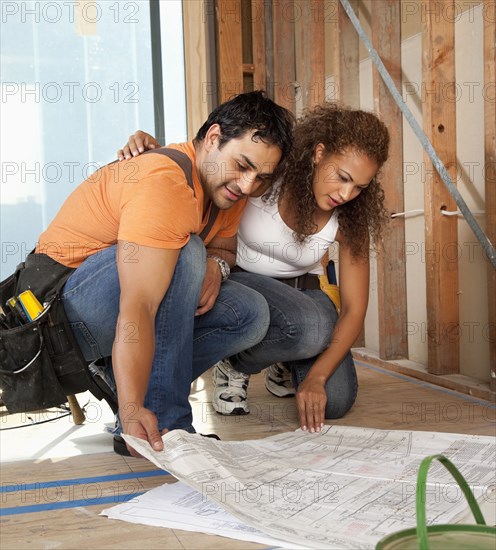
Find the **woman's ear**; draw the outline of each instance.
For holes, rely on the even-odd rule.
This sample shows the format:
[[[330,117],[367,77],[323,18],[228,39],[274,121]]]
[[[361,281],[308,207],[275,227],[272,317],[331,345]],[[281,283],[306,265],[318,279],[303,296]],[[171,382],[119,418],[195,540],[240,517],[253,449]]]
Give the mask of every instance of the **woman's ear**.
[[[315,165],[318,165],[320,162],[324,157],[326,152],[325,147],[322,143],[320,143],[315,147],[314,158],[313,156],[313,161]]]

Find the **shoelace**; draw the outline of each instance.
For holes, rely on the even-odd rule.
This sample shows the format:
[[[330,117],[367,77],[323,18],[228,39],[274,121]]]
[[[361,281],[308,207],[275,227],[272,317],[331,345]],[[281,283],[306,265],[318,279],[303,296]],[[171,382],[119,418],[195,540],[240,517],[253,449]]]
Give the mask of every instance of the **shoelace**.
[[[272,379],[279,384],[285,385],[290,384],[291,384],[291,376],[288,370],[284,368],[277,366],[274,370]]]
[[[231,368],[226,374],[228,381],[228,386],[223,390],[222,394],[230,397],[234,396],[235,397],[245,396],[246,391],[243,385],[246,382],[247,376],[242,373],[240,373]]]

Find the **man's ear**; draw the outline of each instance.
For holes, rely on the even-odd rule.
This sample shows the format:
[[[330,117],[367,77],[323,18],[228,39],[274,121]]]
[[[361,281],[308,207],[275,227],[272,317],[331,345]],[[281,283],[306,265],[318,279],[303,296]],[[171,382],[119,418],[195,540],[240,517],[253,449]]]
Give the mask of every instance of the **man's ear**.
[[[313,160],[314,164],[319,164],[321,160],[325,157],[326,151],[325,146],[321,143],[319,143],[315,148],[315,150]]]
[[[209,152],[216,146],[218,146],[218,141],[221,135],[221,129],[219,124],[213,124],[207,131],[204,140],[204,146],[207,152]]]

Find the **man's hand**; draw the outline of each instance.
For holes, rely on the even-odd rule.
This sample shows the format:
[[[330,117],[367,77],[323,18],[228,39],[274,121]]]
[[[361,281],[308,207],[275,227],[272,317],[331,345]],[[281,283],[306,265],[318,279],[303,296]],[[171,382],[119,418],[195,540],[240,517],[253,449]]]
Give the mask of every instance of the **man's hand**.
[[[160,143],[151,135],[145,132],[139,130],[129,137],[127,144],[116,153],[119,160],[129,159],[137,156],[144,151],[161,147]]]
[[[136,404],[128,403],[119,412],[123,430],[123,433],[133,436],[140,439],[147,440],[153,449],[157,451],[163,450],[163,443],[158,428],[158,424],[156,416],[149,410]],[[143,457],[127,444],[128,449],[133,456],[139,458]]]
[[[325,410],[327,399],[325,388],[325,382],[307,377],[298,387],[296,395],[296,401],[298,410],[301,429],[312,432],[319,432],[324,424],[325,416]]]
[[[195,315],[202,315],[212,309],[219,293],[221,284],[221,275],[219,265],[214,259],[207,258],[206,272],[200,296],[199,304]]]
[[[199,304],[195,315],[201,315],[212,309],[220,291],[222,277],[219,265],[215,260],[207,257],[206,272],[200,296]],[[230,267],[234,267],[235,263],[237,242],[237,235],[231,237],[214,237],[207,246],[207,253],[221,258],[227,262]]]

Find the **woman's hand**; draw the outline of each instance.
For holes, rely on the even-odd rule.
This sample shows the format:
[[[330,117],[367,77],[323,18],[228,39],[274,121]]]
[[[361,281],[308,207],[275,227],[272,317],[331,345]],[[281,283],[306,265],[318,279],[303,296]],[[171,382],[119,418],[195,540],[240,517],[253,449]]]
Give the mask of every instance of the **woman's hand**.
[[[296,401],[298,410],[301,429],[310,431],[312,433],[320,431],[324,424],[327,395],[325,389],[325,381],[314,379],[308,376],[299,384],[296,396]]]
[[[126,145],[116,153],[119,160],[129,159],[137,156],[144,151],[161,147],[161,144],[151,135],[145,132],[139,130],[130,136]]]

